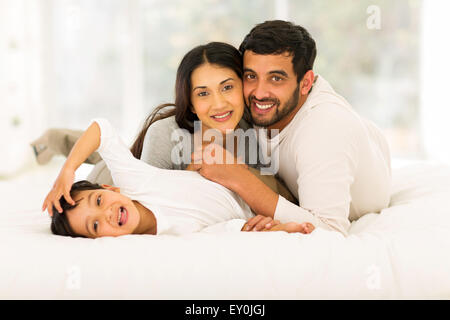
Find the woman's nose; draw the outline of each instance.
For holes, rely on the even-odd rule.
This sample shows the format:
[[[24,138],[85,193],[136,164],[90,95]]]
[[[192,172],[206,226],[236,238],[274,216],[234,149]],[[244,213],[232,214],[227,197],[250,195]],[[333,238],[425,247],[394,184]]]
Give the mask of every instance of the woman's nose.
[[[221,94],[219,93],[220,94],[215,94],[214,97],[213,102],[212,109],[218,111],[225,111],[224,108],[226,108],[228,103],[227,102],[226,98]]]

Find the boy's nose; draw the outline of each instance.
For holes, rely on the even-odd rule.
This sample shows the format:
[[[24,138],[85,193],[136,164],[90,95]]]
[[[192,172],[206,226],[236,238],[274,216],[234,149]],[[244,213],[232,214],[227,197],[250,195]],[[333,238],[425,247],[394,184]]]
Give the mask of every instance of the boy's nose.
[[[104,218],[105,216],[105,221],[112,225],[114,225],[114,218],[115,216],[114,209],[113,207],[109,207],[105,212]]]

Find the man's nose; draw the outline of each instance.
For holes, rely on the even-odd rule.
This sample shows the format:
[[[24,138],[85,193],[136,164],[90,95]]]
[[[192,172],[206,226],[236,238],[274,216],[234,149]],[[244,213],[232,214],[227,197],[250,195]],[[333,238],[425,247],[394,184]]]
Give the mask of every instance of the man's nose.
[[[270,97],[270,93],[264,81],[258,81],[255,85],[255,87],[252,93],[253,96],[258,100],[262,100]]]

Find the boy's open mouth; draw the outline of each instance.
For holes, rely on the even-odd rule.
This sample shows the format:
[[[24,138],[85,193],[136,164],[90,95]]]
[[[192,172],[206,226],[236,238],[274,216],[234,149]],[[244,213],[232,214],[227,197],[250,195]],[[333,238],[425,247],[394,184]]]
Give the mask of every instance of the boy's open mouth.
[[[118,225],[121,226],[125,225],[125,224],[127,221],[128,217],[128,213],[125,207],[120,207],[119,210],[118,221]]]

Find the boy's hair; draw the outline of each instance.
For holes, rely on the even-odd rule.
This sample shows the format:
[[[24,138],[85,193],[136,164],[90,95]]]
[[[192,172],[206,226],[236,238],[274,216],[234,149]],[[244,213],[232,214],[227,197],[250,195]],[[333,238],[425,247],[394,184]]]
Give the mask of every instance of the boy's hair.
[[[256,25],[244,39],[239,48],[242,56],[247,49],[255,53],[263,55],[276,54],[281,54],[287,52],[292,55],[293,69],[297,76],[297,81],[299,84],[307,71],[312,70],[317,53],[316,44],[314,40],[306,29],[290,22],[279,20],[272,20]]]
[[[60,214],[53,205],[53,213],[51,223],[51,230],[53,234],[57,235],[75,237],[85,237],[76,233],[75,233],[69,223],[67,216],[67,211],[71,210],[77,207],[79,202],[77,202],[73,205],[69,204],[65,199],[63,195],[59,200],[62,210]],[[105,189],[98,184],[92,183],[86,180],[82,180],[73,184],[70,191],[70,195],[72,198],[81,191],[90,190]]]

